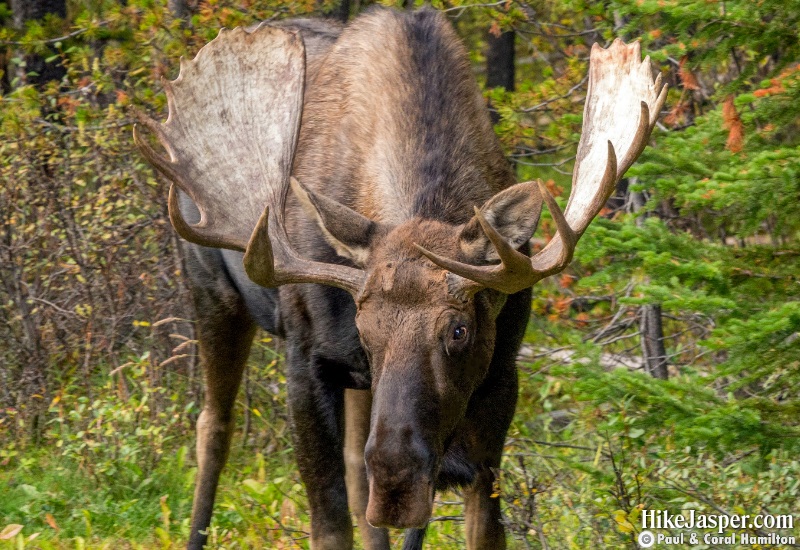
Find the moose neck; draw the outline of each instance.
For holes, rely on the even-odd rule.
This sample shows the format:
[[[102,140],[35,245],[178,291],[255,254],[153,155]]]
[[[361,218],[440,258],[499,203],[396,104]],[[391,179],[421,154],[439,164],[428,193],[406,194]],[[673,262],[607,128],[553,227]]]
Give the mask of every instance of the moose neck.
[[[514,183],[512,173],[493,132],[484,100],[476,86],[467,54],[451,27],[432,11],[423,10],[414,14],[415,24],[398,14],[391,18],[366,15],[347,28],[319,65],[318,73],[309,73],[301,132],[294,173],[305,185],[345,204],[373,220],[394,224],[419,216],[455,224],[469,220],[474,205],[480,205],[492,195]]]

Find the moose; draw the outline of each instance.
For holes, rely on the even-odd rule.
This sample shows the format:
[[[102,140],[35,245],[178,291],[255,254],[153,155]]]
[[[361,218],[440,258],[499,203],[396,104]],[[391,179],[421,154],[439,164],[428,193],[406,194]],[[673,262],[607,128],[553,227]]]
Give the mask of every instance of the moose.
[[[532,284],[567,267],[577,242],[647,143],[667,93],[635,43],[592,48],[583,123],[569,199],[564,213],[540,181],[517,183],[496,137],[464,46],[444,16],[431,8],[407,13],[381,8],[366,11],[346,26],[307,18],[222,31],[189,62],[182,61],[178,79],[164,82],[170,116],[162,124],[141,113],[133,135],[140,152],[171,185],[168,201],[170,221],[188,245],[187,270],[196,309],[199,348],[205,375],[205,402],[197,423],[198,470],[188,549],[204,547],[220,473],[226,461],[234,427],[233,405],[257,325],[285,340],[289,413],[299,472],[307,490],[311,516],[311,545],[314,550],[353,548],[353,513],[366,549],[389,549],[388,527],[407,529],[403,549],[421,549],[436,490],[459,486],[464,492],[466,548],[495,550],[506,547],[499,498],[492,498],[493,470],[500,466],[505,436],[515,410],[518,382],[515,360],[530,313]],[[558,233],[533,256],[529,244],[545,202]],[[162,144],[164,152],[154,149],[142,126]]]

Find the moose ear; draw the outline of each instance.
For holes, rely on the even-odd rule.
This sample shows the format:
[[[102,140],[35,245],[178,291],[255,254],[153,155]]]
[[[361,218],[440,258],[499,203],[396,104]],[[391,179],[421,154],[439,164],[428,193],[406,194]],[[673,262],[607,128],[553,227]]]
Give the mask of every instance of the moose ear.
[[[325,196],[313,192],[305,187],[292,177],[290,181],[292,190],[308,215],[315,219],[325,238],[340,256],[350,259],[357,266],[362,268],[366,264],[369,253],[370,244],[378,228],[378,224],[346,206]]]
[[[530,239],[537,227],[542,207],[542,197],[535,181],[517,184],[498,193],[484,204],[480,210],[483,216],[514,248],[518,248]],[[497,252],[482,229],[477,217],[474,217],[464,226],[459,236],[459,244],[461,251],[470,263],[478,264],[499,259]]]

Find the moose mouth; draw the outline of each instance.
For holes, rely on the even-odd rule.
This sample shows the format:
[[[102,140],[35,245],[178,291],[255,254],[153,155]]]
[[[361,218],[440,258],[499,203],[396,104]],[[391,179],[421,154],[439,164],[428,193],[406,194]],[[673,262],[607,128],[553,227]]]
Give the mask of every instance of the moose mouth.
[[[375,527],[410,528],[421,528],[425,527],[432,514],[434,495],[434,477],[429,475],[421,475],[411,479],[400,480],[396,483],[378,483],[373,475],[369,478],[369,499],[366,514],[367,521]]]
[[[441,460],[431,460],[430,455],[424,464],[420,462],[404,467],[400,465],[408,458],[408,454],[404,457],[395,456],[393,461],[376,460],[375,456],[370,457],[373,468],[368,467],[369,489],[369,498],[366,516],[369,523],[375,527],[410,528],[424,528],[432,514],[435,491],[456,487],[463,487],[472,484],[480,467],[468,460],[464,446],[457,441],[447,445]]]

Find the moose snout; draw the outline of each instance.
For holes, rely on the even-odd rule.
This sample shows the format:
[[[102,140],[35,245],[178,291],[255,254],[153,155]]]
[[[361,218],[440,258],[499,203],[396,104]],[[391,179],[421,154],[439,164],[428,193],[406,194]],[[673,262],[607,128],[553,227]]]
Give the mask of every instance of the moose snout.
[[[431,516],[434,496],[435,456],[409,428],[400,431],[399,437],[386,437],[383,442],[370,438],[365,453],[369,482],[369,497],[366,515],[367,522],[376,527],[415,528],[424,527]]]

